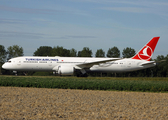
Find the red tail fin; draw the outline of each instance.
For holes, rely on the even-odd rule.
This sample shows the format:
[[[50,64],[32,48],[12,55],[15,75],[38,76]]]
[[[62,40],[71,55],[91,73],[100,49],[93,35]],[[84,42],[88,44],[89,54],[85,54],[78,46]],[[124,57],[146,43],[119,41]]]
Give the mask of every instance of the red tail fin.
[[[155,37],[149,41],[134,57],[132,57],[132,59],[145,60],[150,61],[150,60],[155,49],[157,43],[160,37]]]

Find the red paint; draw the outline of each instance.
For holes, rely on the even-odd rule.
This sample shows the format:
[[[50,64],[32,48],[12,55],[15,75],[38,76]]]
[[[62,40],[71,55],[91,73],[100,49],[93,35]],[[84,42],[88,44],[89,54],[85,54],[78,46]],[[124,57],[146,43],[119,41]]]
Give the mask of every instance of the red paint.
[[[139,51],[132,59],[145,60],[150,61],[150,60],[155,49],[157,43],[160,37],[155,37],[152,39]]]

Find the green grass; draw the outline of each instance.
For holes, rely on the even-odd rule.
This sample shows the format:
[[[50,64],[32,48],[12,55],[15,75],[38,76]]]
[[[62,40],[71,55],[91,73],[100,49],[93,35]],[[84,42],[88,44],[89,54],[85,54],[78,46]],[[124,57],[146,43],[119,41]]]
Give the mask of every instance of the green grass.
[[[0,86],[7,86],[24,87],[28,87],[47,88],[53,88],[72,89],[80,89],[87,90],[85,89],[94,90],[110,90],[129,91],[140,91],[147,92],[145,91],[154,92],[168,92],[168,78],[154,78],[148,77],[150,78],[137,77],[133,78],[129,77],[122,78],[108,77],[90,77],[86,78],[68,77],[57,77],[53,76],[49,77],[45,76],[41,77],[29,76],[0,76]]]

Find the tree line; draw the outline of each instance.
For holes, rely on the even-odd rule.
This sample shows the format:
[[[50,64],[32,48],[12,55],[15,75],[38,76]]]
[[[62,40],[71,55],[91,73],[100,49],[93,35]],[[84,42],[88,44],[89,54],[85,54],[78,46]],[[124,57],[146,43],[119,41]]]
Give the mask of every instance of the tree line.
[[[157,77],[167,77],[168,75],[168,65],[166,64],[168,60],[168,56],[158,55],[156,59],[153,60],[158,61],[158,62],[157,66],[155,66],[155,67],[137,71],[125,73],[89,73],[90,76],[111,76],[126,77],[126,76],[133,77],[137,77],[135,76],[142,77],[148,77],[152,76]],[[33,54],[33,56],[51,56],[70,57],[93,57],[93,54],[91,49],[87,47],[85,47],[80,51],[75,50],[74,48],[70,49],[63,48],[62,46],[51,47],[49,46],[40,46]],[[129,58],[134,56],[136,53],[134,49],[129,47],[124,48],[122,52],[122,57],[120,54],[120,50],[115,46],[113,47],[108,49],[107,54],[104,53],[106,52],[102,50],[104,49],[97,49],[96,54],[95,52],[95,57],[106,57],[113,58],[111,57],[117,58],[121,57],[125,58]],[[23,48],[17,45],[14,45],[7,48],[7,51],[3,45],[0,45],[0,64],[1,70],[0,68],[0,73],[3,74],[5,70],[2,70],[2,64],[6,62],[5,61],[10,59],[11,58],[15,57],[22,56],[24,55]],[[159,61],[164,60],[166,61],[164,62],[159,62]]]
[[[47,46],[40,46],[34,53],[33,55],[36,56],[52,56],[69,57],[93,57],[93,54],[91,49],[87,47],[85,47],[80,51],[78,51],[73,48],[69,50],[59,46],[55,47],[51,48],[53,47]],[[96,54],[95,52],[95,57],[112,57],[119,58],[120,56],[120,51],[115,45],[113,48],[109,48],[109,51],[108,49],[106,56],[105,53],[102,49],[97,49]],[[128,47],[123,50],[122,54],[124,58],[128,58],[134,56],[135,54],[135,50],[131,48],[128,48]]]

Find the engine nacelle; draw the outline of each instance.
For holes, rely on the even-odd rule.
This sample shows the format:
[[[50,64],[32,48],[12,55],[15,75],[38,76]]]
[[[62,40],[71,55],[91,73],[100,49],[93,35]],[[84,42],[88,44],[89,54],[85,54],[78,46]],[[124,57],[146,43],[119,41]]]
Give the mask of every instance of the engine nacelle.
[[[17,71],[13,71],[13,72],[17,77]]]
[[[17,74],[17,71],[13,71],[14,74]]]
[[[58,67],[58,74],[61,75],[73,75],[74,73],[74,67],[72,66],[66,65],[62,65]]]

